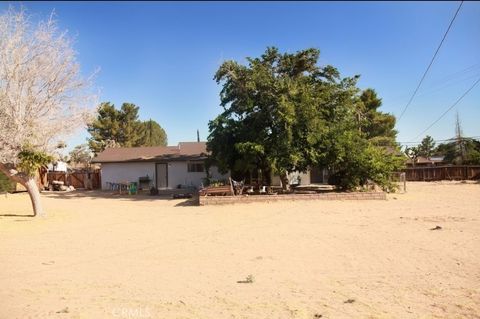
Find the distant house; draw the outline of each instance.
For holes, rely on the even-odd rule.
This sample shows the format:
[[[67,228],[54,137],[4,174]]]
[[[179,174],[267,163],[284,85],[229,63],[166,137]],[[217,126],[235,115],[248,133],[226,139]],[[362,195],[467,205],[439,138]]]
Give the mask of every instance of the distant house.
[[[444,158],[443,156],[439,156],[425,157],[420,156],[415,159],[415,163],[412,159],[407,159],[406,164],[407,167],[428,167],[444,165],[445,163]]]
[[[202,185],[203,180],[206,176],[205,165],[205,161],[207,158],[206,142],[181,142],[176,146],[153,147],[113,148],[107,148],[93,159],[92,163],[101,164],[101,171],[102,189],[109,189],[108,183],[133,182],[139,182],[141,188],[154,187],[158,189],[172,189],[185,186],[198,188]],[[229,175],[220,174],[216,166],[211,166],[210,169],[211,178],[218,180],[227,179]]]

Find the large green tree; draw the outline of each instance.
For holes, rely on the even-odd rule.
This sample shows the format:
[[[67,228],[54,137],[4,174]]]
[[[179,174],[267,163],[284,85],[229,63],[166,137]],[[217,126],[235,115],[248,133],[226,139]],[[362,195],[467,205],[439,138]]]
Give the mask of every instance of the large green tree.
[[[167,143],[167,137],[165,132],[158,123],[152,120],[143,122],[138,119],[138,115],[139,107],[131,103],[123,103],[119,111],[113,104],[107,102],[101,104],[98,110],[97,118],[88,126],[88,130],[91,135],[89,142],[89,146],[94,153],[97,153],[109,146],[129,147],[146,146],[165,146]]]
[[[142,128],[141,123],[138,119],[138,113],[139,107],[134,104],[130,103],[123,103],[120,110],[119,114],[120,120],[120,134],[118,142],[122,147],[129,147],[140,146],[139,142],[142,137]]]
[[[209,123],[210,133],[208,140],[208,147],[222,171],[230,170],[234,173],[245,173],[253,169],[260,169],[266,177],[272,172],[279,174],[284,186],[288,186],[287,174],[295,170],[304,171],[315,164],[328,167],[337,172],[337,181],[342,187],[351,188],[365,183],[369,177],[379,179],[374,170],[384,168],[382,181],[386,180],[391,172],[391,168],[383,163],[391,158],[386,152],[383,157],[378,155],[384,151],[374,145],[371,139],[381,137],[394,139],[395,133],[391,124],[380,119],[375,122],[371,118],[377,119],[380,114],[372,101],[377,96],[363,100],[356,85],[358,77],[342,78],[333,66],[318,67],[319,50],[315,49],[307,49],[292,54],[279,52],[277,48],[268,48],[260,58],[247,58],[248,65],[242,65],[234,61],[227,61],[221,65],[214,78],[217,82],[223,85],[220,95],[221,105],[224,110],[218,117]],[[355,147],[358,156],[350,156],[351,147]],[[363,165],[363,171],[349,168]],[[368,157],[375,155],[375,162]]]
[[[151,120],[145,121],[140,123],[141,136],[138,142],[139,145],[144,146],[167,146],[167,136],[165,131],[156,121],[149,119]]]
[[[359,101],[357,105],[357,116],[359,123],[360,131],[366,135],[364,136],[374,144],[380,146],[386,146],[395,147],[397,146],[396,139],[397,131],[394,129],[396,121],[395,117],[393,115],[379,111],[379,109],[382,104],[382,100],[378,96],[374,89],[366,89],[361,93]]]
[[[461,138],[450,142],[440,144],[435,148],[434,155],[444,156],[444,161],[450,164],[465,165],[480,165],[480,141],[470,138]],[[458,145],[461,144],[461,147]]]
[[[93,122],[88,125],[88,131],[91,136],[89,139],[88,143],[93,152],[96,153],[100,152],[105,149],[106,146],[109,141],[114,141],[119,142],[121,138],[121,131],[120,124],[121,120],[120,111],[116,109],[114,105],[109,102],[101,104],[98,109],[97,118]]]
[[[435,142],[431,136],[427,135],[421,142],[419,146],[418,144],[418,155],[421,156],[429,158],[430,157],[433,155],[435,147]]]

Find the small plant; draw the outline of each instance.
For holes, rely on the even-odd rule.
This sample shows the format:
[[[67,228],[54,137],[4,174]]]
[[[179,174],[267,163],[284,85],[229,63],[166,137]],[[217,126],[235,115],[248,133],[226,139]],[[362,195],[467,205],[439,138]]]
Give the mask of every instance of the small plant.
[[[0,193],[3,192],[12,192],[15,188],[15,183],[10,180],[4,173],[0,172]]]
[[[34,177],[40,167],[48,164],[53,161],[53,157],[43,152],[34,150],[30,145],[26,145],[18,155],[19,162],[16,167],[22,172],[29,176]]]
[[[246,280],[237,281],[237,283],[253,283],[255,279],[253,275],[251,274],[250,274],[244,279]]]
[[[254,276],[250,274],[246,277],[246,280],[244,280],[248,283],[253,283],[254,281]]]

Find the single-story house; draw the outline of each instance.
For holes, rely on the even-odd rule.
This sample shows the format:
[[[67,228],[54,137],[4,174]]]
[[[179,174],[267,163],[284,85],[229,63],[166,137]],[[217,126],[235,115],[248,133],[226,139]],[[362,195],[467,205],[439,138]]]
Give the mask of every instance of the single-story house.
[[[437,156],[427,157],[419,156],[415,159],[415,163],[412,159],[408,159],[406,162],[406,166],[410,168],[413,167],[425,167],[440,166],[445,164],[444,157],[445,156]]]
[[[173,189],[181,187],[201,187],[204,178],[206,178],[205,163],[207,157],[206,142],[181,142],[176,146],[141,147],[123,148],[107,148],[93,159],[92,163],[101,164],[101,173],[102,189],[109,189],[109,183],[134,182],[139,182],[139,187],[147,189],[153,186],[158,189]],[[228,175],[221,174],[218,170],[216,166],[211,166],[209,171],[212,179],[219,180],[228,179]]]

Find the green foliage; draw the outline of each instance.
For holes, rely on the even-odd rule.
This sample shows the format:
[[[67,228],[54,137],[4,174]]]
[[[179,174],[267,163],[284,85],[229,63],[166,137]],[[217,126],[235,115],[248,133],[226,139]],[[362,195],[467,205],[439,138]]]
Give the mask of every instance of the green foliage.
[[[461,138],[455,141],[447,143],[442,143],[437,146],[433,154],[437,155],[444,156],[444,161],[449,164],[466,165],[480,165],[480,141],[474,139],[466,138]]]
[[[116,110],[113,104],[108,103],[102,103],[99,108],[97,117],[94,122],[88,125],[88,132],[92,135],[88,142],[91,149],[94,153],[101,152],[106,147],[107,141],[114,141],[119,142],[121,138],[121,131],[120,124],[121,120],[120,111]]]
[[[11,192],[15,189],[14,188],[15,183],[10,180],[4,173],[0,171],[0,192]]]
[[[143,122],[138,119],[138,112],[139,108],[135,104],[127,103],[123,103],[120,110],[117,110],[113,104],[107,102],[101,104],[98,111],[98,115],[94,122],[88,125],[88,131],[91,135],[89,142],[89,146],[95,154],[103,150],[113,141],[115,145],[123,147],[152,146],[165,146],[167,143],[167,137],[165,132],[157,122],[151,120]]]
[[[308,49],[292,54],[282,54],[275,48],[268,48],[260,58],[248,58],[249,66],[245,67],[233,61],[227,61],[220,67],[215,76],[217,83],[223,82],[223,88],[221,92],[221,104],[226,110],[210,123],[209,147],[214,155],[218,159],[224,171],[228,169],[247,171],[255,167],[265,171],[273,170],[277,172],[299,170],[306,170],[316,153],[315,146],[317,139],[312,133],[311,126],[321,126],[315,114],[319,111],[316,102],[319,97],[316,92],[324,91],[328,88],[333,91],[343,85],[335,83],[338,73],[333,67],[320,68],[315,66],[320,52],[315,49]],[[330,97],[325,94],[322,98],[328,103],[340,95]]]
[[[418,155],[421,156],[429,158],[430,157],[433,155],[435,147],[435,143],[432,137],[428,135],[421,141],[421,143],[418,147]]]
[[[141,135],[139,142],[138,140],[138,145],[143,146],[167,146],[167,136],[165,131],[156,121],[151,120],[145,121],[140,123],[140,127]]]
[[[329,142],[325,146],[320,157],[321,166],[328,167],[334,172],[331,176],[329,182],[338,186],[344,190],[350,190],[365,185],[370,181],[373,181],[385,190],[394,191],[396,186],[391,182],[394,173],[400,170],[404,164],[404,158],[396,153],[385,147],[379,147],[364,138],[361,133],[355,130],[345,130],[338,128],[330,132],[325,137]]]
[[[138,113],[139,107],[133,104],[129,103],[122,103],[121,109],[119,113],[120,125],[120,135],[117,141],[121,146],[125,147],[129,147],[140,146],[139,142],[142,137],[142,125],[140,121],[138,121]]]
[[[27,146],[18,154],[19,163],[15,166],[19,171],[25,174],[30,177],[34,177],[38,171],[41,167],[47,165],[53,161],[53,157],[43,152],[34,150],[31,146]]]
[[[383,149],[371,145],[367,145],[362,148],[357,147],[362,144],[358,144],[351,148],[348,160],[342,162],[334,176],[340,177],[338,184],[342,189],[351,189],[360,185],[365,185],[370,180],[375,182],[385,190],[392,191],[396,190],[396,185],[392,181],[393,173],[398,171],[403,166],[403,159],[389,154]]]
[[[397,150],[395,124],[395,118],[391,115],[378,112],[381,102],[372,89],[361,92],[356,86],[358,76],[350,78],[340,78],[339,72],[332,66],[318,67],[319,50],[315,49],[302,50],[293,54],[281,53],[275,48],[268,48],[260,58],[247,58],[248,66],[241,65],[234,61],[224,62],[215,75],[214,79],[223,85],[220,95],[221,103],[224,111],[209,123],[210,132],[207,145],[222,172],[232,170],[234,175],[243,174],[259,169],[268,177],[271,171],[280,174],[295,171],[306,171],[310,166],[320,165],[342,171],[339,183],[346,188],[352,188],[365,183],[367,177],[376,179],[382,183],[396,166],[388,164],[392,157],[385,154],[381,157],[375,157],[375,164],[364,163],[372,160],[367,156],[376,156],[386,145]],[[347,168],[348,164],[364,170],[357,175],[355,169]],[[352,149],[356,151],[355,156],[351,157]],[[382,169],[386,170],[381,174],[377,172]]]
[[[396,137],[397,131],[394,129],[396,121],[395,117],[392,115],[378,111],[378,109],[382,104],[381,99],[378,98],[374,89],[365,89],[360,96],[360,100],[357,106],[357,112],[360,126],[360,130],[365,136],[368,139],[374,144],[380,146],[397,146],[396,141]]]

